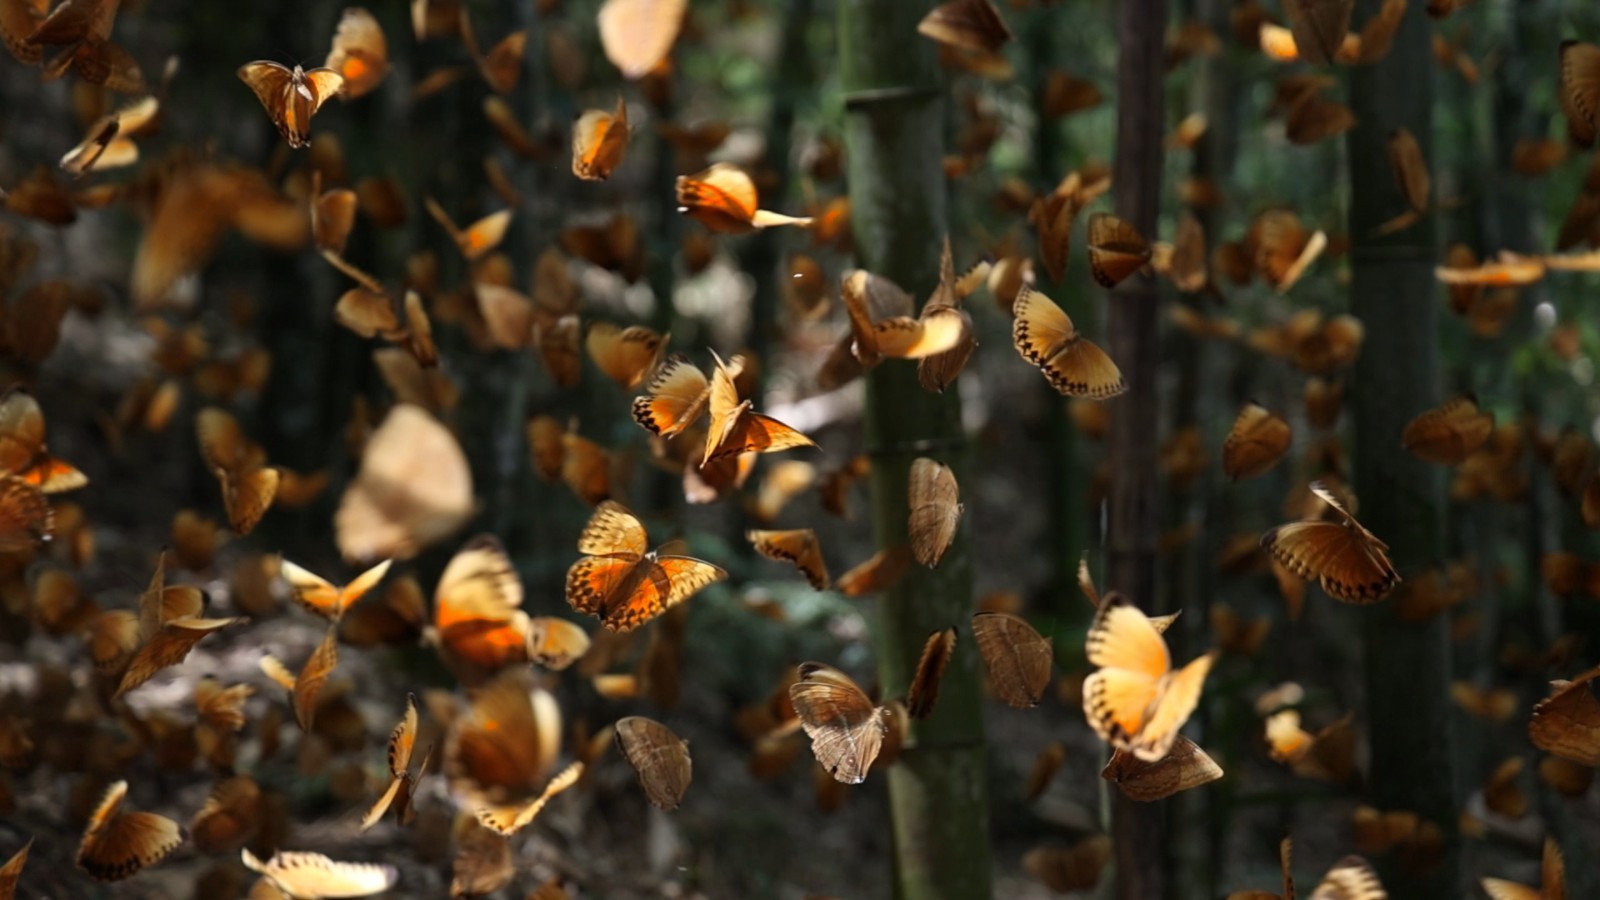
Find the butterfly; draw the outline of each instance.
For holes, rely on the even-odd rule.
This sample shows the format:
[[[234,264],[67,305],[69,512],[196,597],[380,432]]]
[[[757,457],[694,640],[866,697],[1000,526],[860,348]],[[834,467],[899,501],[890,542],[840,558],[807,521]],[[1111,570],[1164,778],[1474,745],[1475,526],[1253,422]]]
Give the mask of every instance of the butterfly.
[[[319,696],[338,664],[338,629],[330,626],[322,640],[309,656],[298,674],[293,673],[276,657],[269,655],[261,657],[260,667],[264,674],[289,692],[296,719],[303,732],[310,733],[318,707]]]
[[[1330,596],[1348,603],[1372,603],[1383,599],[1401,579],[1386,555],[1387,545],[1356,521],[1323,481],[1311,483],[1310,490],[1337,513],[1343,522],[1330,522],[1314,519],[1280,526],[1263,534],[1260,543],[1284,566],[1303,579],[1316,579]]]
[[[204,803],[190,823],[189,835],[196,848],[207,855],[218,855],[237,851],[256,834],[261,818],[261,789],[254,779],[242,775],[219,780],[208,794]]]
[[[332,46],[324,62],[325,69],[337,73],[343,79],[338,91],[343,99],[355,99],[370,93],[384,80],[389,70],[386,38],[378,21],[371,13],[361,7],[346,7],[335,30]]]
[[[918,24],[917,32],[942,44],[981,53],[993,54],[1014,37],[990,0],[950,0],[927,13]]]
[[[615,741],[619,750],[635,770],[647,798],[652,805],[663,810],[676,810],[689,786],[692,774],[688,744],[660,722],[641,716],[629,716],[615,722]]]
[[[599,617],[609,631],[630,631],[684,601],[708,585],[726,579],[728,573],[715,565],[686,556],[661,556],[648,549],[648,537],[641,521],[622,505],[610,500],[600,503],[579,537],[578,548],[585,555],[567,571],[566,598],[575,611]]]
[[[628,80],[637,80],[657,69],[667,58],[677,38],[688,7],[688,0],[604,0],[597,17],[602,48],[606,56]]]
[[[1423,412],[1408,422],[1402,434],[1402,447],[1424,461],[1444,465],[1457,465],[1487,442],[1494,431],[1494,415],[1480,409],[1473,394],[1463,394],[1449,400],[1437,407]]]
[[[1560,44],[1560,90],[1558,94],[1562,110],[1568,121],[1568,130],[1573,142],[1583,147],[1593,146],[1600,131],[1600,46],[1569,39]]]
[[[159,862],[175,850],[184,840],[180,826],[172,819],[150,812],[121,812],[128,788],[127,780],[112,784],[90,818],[76,854],[76,865],[97,881],[110,882],[123,880]]]
[[[1101,212],[1090,216],[1088,223],[1088,252],[1092,275],[1097,282],[1110,290],[1152,261],[1152,249],[1147,239],[1130,223],[1111,214]]]
[[[1116,785],[1124,795],[1138,802],[1150,802],[1167,798],[1180,792],[1218,780],[1223,777],[1223,770],[1201,747],[1179,734],[1167,754],[1154,762],[1144,761],[1131,752],[1120,749],[1114,751],[1101,773],[1101,778]]]
[[[1564,862],[1560,847],[1554,837],[1547,836],[1543,844],[1541,885],[1536,888],[1497,878],[1482,878],[1480,882],[1485,892],[1494,900],[1565,900],[1567,895]]]
[[[925,643],[907,691],[905,702],[906,713],[913,719],[925,719],[932,713],[944,674],[954,654],[957,638],[956,628],[952,626],[931,633]]]
[[[953,471],[946,465],[925,457],[919,457],[913,461],[909,471],[908,495],[910,510],[908,533],[913,557],[921,564],[930,568],[937,567],[954,538],[964,507],[958,500],[959,488]]]
[[[1111,855],[1111,841],[1106,835],[1095,835],[1070,847],[1054,846],[1042,846],[1031,849],[1025,853],[1022,862],[1025,870],[1051,890],[1060,893],[1091,890],[1099,883],[1102,872]]]
[[[352,898],[370,896],[387,890],[395,884],[398,874],[395,868],[386,864],[336,861],[320,853],[278,850],[264,863],[247,849],[241,849],[241,858],[246,867],[261,874],[265,880],[288,896],[308,900],[326,898]]]
[[[318,248],[336,254],[343,253],[352,230],[359,201],[355,191],[344,189],[324,191],[320,190],[320,173],[314,173],[313,199],[310,206],[313,241]],[[393,321],[393,312],[387,297],[374,280],[342,295],[336,310],[336,319],[361,335],[364,320],[377,316],[380,322],[365,326],[368,337],[376,333],[385,325],[394,330],[398,330],[398,322],[381,323],[382,313],[387,312],[389,319]],[[359,314],[366,309],[373,311],[364,316]]]
[[[624,389],[634,388],[650,375],[667,343],[667,338],[644,326],[632,326],[623,328],[607,322],[595,322],[589,328],[585,339],[586,347],[591,358],[602,372]]]
[[[468,808],[504,804],[508,799],[527,796],[554,767],[562,738],[561,711],[552,695],[533,681],[525,667],[506,668],[486,684],[472,692],[469,708],[451,718],[444,749],[443,768],[453,792]]]
[[[1270,470],[1289,450],[1292,439],[1292,429],[1286,420],[1256,403],[1251,402],[1246,404],[1236,419],[1224,443],[1222,459],[1224,472],[1233,480],[1258,476]]]
[[[1346,40],[1354,4],[1351,0],[1289,0],[1283,5],[1299,58],[1313,65],[1324,65],[1334,60]]]
[[[1302,777],[1337,783],[1347,783],[1355,773],[1354,753],[1358,736],[1353,726],[1353,715],[1348,713],[1313,735],[1302,729],[1300,713],[1292,709],[1284,709],[1269,715],[1264,722],[1269,754],[1273,760],[1288,765],[1294,773]]]
[[[388,572],[392,560],[386,560],[362,573],[346,585],[337,586],[301,567],[284,559],[280,564],[280,573],[288,584],[296,601],[306,610],[338,623],[346,611],[357,603],[380,582]]]
[[[791,562],[805,577],[814,590],[826,590],[831,582],[822,556],[820,543],[813,529],[793,529],[789,530],[750,530],[745,533],[757,553],[769,559]]]
[[[663,437],[671,437],[689,427],[705,413],[710,401],[710,379],[683,354],[674,354],[661,362],[645,384],[645,395],[633,399],[632,412],[641,429]],[[735,379],[744,369],[744,357],[735,356],[727,364]]]
[[[1596,695],[1596,679],[1600,677],[1600,667],[1595,667],[1569,680],[1556,680],[1551,683],[1553,690],[1549,696],[1534,705],[1528,727],[1529,739],[1537,747],[1560,758],[1591,767],[1600,766],[1600,702]]]
[[[49,454],[45,443],[46,423],[40,406],[32,395],[18,386],[13,386],[0,396],[0,468],[48,494],[72,490],[88,484],[87,476],[70,464]]]
[[[187,586],[168,587],[165,583],[164,554],[158,560],[151,582],[140,598],[136,627],[130,635],[138,640],[138,647],[128,659],[113,697],[117,699],[148,681],[160,671],[183,661],[196,644],[210,634],[228,626],[246,621],[243,617],[203,618],[205,596],[199,589]]]
[[[470,682],[476,682],[510,664],[533,661],[552,669],[563,669],[589,650],[589,638],[576,624],[552,617],[530,617],[521,610],[524,594],[522,583],[499,541],[491,535],[481,535],[468,542],[449,562],[436,587],[432,637],[449,666]]]
[[[1123,596],[1112,592],[1102,600],[1085,642],[1088,661],[1099,668],[1086,679],[1083,686],[1083,708],[1090,725],[1103,740],[1145,762],[1153,762],[1167,755],[1180,729],[1198,703],[1203,683],[1216,657],[1215,650],[1194,660],[1184,667],[1174,671],[1165,641],[1150,618]]]
[[[797,680],[789,689],[790,698],[802,727],[811,739],[813,752],[820,764],[839,782],[853,784],[861,783],[883,747],[888,728],[889,710],[883,706],[876,706],[853,680],[835,668],[815,662],[806,662],[799,667]]]
[[[259,60],[241,66],[237,74],[255,93],[280,133],[292,149],[310,145],[310,122],[322,104],[343,89],[345,78],[330,68],[314,68],[308,71],[297,65],[292,70],[276,62]]]
[[[460,9],[459,32],[469,54],[477,63],[480,73],[492,89],[500,94],[508,94],[514,89],[519,78],[527,40],[527,31],[520,30],[510,33],[494,45],[487,54],[481,54],[467,8],[464,4]]]
[[[1386,234],[1401,230],[1416,222],[1428,210],[1431,181],[1424,154],[1414,135],[1408,129],[1400,128],[1390,133],[1386,145],[1390,166],[1407,206],[1406,210],[1378,228],[1377,233]]]
[[[623,160],[628,144],[629,130],[626,104],[619,95],[614,112],[608,113],[602,110],[587,110],[578,119],[573,128],[572,151],[572,170],[574,175],[583,180],[605,180]]]
[[[710,417],[705,446],[700,465],[702,469],[709,463],[724,457],[750,452],[769,453],[799,447],[816,447],[815,442],[795,429],[771,417],[754,411],[750,400],[740,401],[734,380],[735,370],[714,355],[715,368],[711,375],[708,403]]]
[[[1347,856],[1338,860],[1312,892],[1310,900],[1386,900],[1387,896],[1376,874],[1362,858],[1357,856]],[[1260,891],[1243,891],[1230,893],[1225,900],[1294,900],[1296,895],[1291,869],[1292,840],[1286,836],[1280,843],[1279,852],[1284,888],[1282,894]]]
[[[1103,400],[1126,392],[1127,386],[1118,367],[1102,349],[1078,333],[1070,317],[1048,297],[1026,286],[1018,295],[1014,305],[1013,342],[1021,356],[1030,363],[1039,367],[1051,385],[1063,395]]]
[[[150,129],[157,120],[160,110],[160,102],[155,96],[146,96],[138,101],[100,118],[91,125],[83,141],[63,155],[58,164],[61,169],[73,175],[80,175],[89,171],[101,171],[133,165],[139,161],[139,148],[132,138],[137,134]]]
[[[464,230],[457,225],[432,197],[425,197],[425,206],[430,215],[447,231],[465,259],[470,262],[478,261],[499,245],[504,238],[515,210],[506,209],[481,218]]]
[[[456,849],[452,862],[451,897],[481,896],[493,893],[506,885],[516,874],[509,843],[505,837],[479,824],[474,820],[465,822],[454,834]]]
[[[1327,237],[1324,231],[1307,232],[1296,214],[1289,210],[1269,209],[1258,215],[1252,222],[1247,239],[1255,249],[1253,262],[1257,271],[1281,294],[1288,291],[1327,247]]]
[[[43,76],[46,81],[59,77],[70,67],[86,81],[122,93],[142,93],[145,89],[145,81],[137,63],[127,51],[109,40],[120,3],[108,0],[64,0],[25,37],[25,44],[36,49],[41,45],[60,46],[66,48],[55,58],[45,63]]]
[[[759,199],[755,183],[745,171],[730,163],[720,162],[694,175],[678,176],[676,183],[676,198],[682,212],[697,220],[714,232],[738,234],[775,226],[791,225],[809,227],[813,219],[787,216],[758,208]]]
[[[554,776],[539,795],[528,803],[518,806],[494,807],[481,807],[476,810],[476,817],[481,824],[502,835],[514,834],[532,822],[553,797],[570,788],[582,774],[585,768],[583,762],[574,762]]]
[[[365,831],[377,823],[391,807],[395,809],[397,818],[402,825],[408,824],[416,817],[412,799],[415,788],[425,774],[432,756],[432,747],[426,752],[416,773],[409,770],[417,734],[418,720],[415,698],[408,695],[406,711],[389,738],[387,764],[391,779],[387,788],[361,820],[361,830]]]
[[[835,583],[837,590],[846,597],[858,597],[893,589],[905,574],[911,560],[910,548],[904,544],[880,550],[871,557],[839,576]]]
[[[474,512],[471,476],[464,454],[452,433],[419,406],[397,403],[366,444],[359,471],[346,490],[334,519],[338,548],[347,560],[369,560],[386,557],[406,559],[458,530]]]
[[[264,451],[245,436],[236,419],[230,414],[216,407],[206,407],[196,414],[196,430],[203,459],[221,484],[223,499],[231,530],[241,536],[249,534],[272,504],[281,479],[280,470],[266,465]]]
[[[31,838],[0,867],[0,898],[7,900],[14,897],[18,881],[25,866],[34,840]]]

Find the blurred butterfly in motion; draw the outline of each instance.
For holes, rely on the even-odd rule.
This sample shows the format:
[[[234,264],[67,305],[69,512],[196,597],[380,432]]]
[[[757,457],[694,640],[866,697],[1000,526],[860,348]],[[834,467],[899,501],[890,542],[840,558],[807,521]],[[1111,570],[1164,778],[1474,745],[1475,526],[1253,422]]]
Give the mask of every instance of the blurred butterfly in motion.
[[[579,551],[586,555],[567,571],[566,598],[575,611],[599,617],[608,630],[623,632],[634,629],[680,603],[708,585],[726,579],[726,570],[706,562],[686,556],[661,555],[649,549],[647,533],[640,520],[623,506],[609,499],[599,506],[579,536]]]
[[[324,102],[339,92],[345,83],[344,77],[332,69],[319,67],[307,71],[297,64],[292,70],[275,62],[258,60],[240,67],[237,74],[255,93],[280,133],[293,149],[308,146],[310,142],[310,121]]]
[[[1114,288],[1124,280],[1151,262],[1153,252],[1148,240],[1130,223],[1111,214],[1100,212],[1091,216],[1088,222],[1088,252],[1092,275],[1097,282],[1109,289]]]
[[[307,610],[337,623],[347,610],[356,604],[384,578],[393,560],[386,560],[362,573],[346,585],[337,586],[315,574],[287,560],[281,560],[280,571],[297,602]]]
[[[1530,740],[1537,747],[1560,758],[1591,767],[1600,766],[1600,702],[1597,698],[1595,683],[1600,677],[1600,666],[1566,680],[1556,680],[1551,683],[1553,690],[1551,695],[1535,704],[1528,727]]]
[[[1537,888],[1497,878],[1481,878],[1481,884],[1485,892],[1494,900],[1563,900],[1567,897],[1563,855],[1555,838],[1547,836],[1543,848],[1541,878],[1541,885]]]
[[[792,563],[806,578],[809,584],[816,590],[826,590],[831,583],[821,551],[820,542],[813,529],[792,529],[788,530],[748,530],[746,536],[758,554],[769,559]]]
[[[1164,639],[1149,617],[1124,597],[1113,592],[1103,599],[1086,638],[1087,661],[1099,668],[1086,679],[1083,688],[1083,708],[1090,725],[1103,740],[1147,763],[1162,759],[1171,748],[1178,732],[1198,703],[1203,683],[1216,656],[1213,651],[1175,671]]]
[[[1281,564],[1303,579],[1316,579],[1330,596],[1347,603],[1367,604],[1382,600],[1401,579],[1386,556],[1387,545],[1356,521],[1322,481],[1310,484],[1311,491],[1334,510],[1343,521],[1339,522],[1311,520],[1287,524],[1262,534],[1260,542]]]
[[[265,465],[265,454],[258,445],[248,439],[232,415],[216,407],[207,407],[196,415],[196,429],[203,458],[221,484],[223,498],[231,529],[240,536],[249,534],[272,504],[281,478],[280,470]]]
[[[583,762],[573,762],[551,779],[540,795],[525,805],[504,807],[485,807],[477,809],[476,816],[480,823],[502,835],[514,834],[531,823],[552,798],[574,785],[585,769]]]
[[[1480,409],[1475,397],[1470,393],[1457,396],[1434,408],[1425,411],[1409,421],[1402,434],[1402,446],[1413,455],[1426,462],[1444,465],[1457,465],[1486,443],[1493,433],[1495,420],[1492,413]]]
[[[634,398],[631,409],[634,420],[643,428],[662,437],[671,437],[691,426],[706,412],[711,394],[711,380],[682,354],[675,354],[662,361],[646,384],[646,395]],[[743,356],[734,356],[723,366],[729,373],[730,380],[742,373],[745,362]]]
[[[624,159],[629,137],[629,127],[626,104],[619,95],[614,112],[608,113],[602,110],[587,110],[578,119],[573,128],[572,159],[572,171],[578,178],[586,180],[605,180]]]
[[[77,852],[76,864],[95,880],[103,882],[119,881],[161,861],[183,842],[183,834],[178,824],[170,818],[147,812],[121,812],[129,784],[124,780],[113,784],[91,816]]]
[[[1026,286],[1014,303],[1013,341],[1024,360],[1040,368],[1051,385],[1063,395],[1101,400],[1121,395],[1127,388],[1119,368],[1103,350],[1077,332],[1071,318],[1050,298]]]
[[[0,898],[9,898],[14,897],[17,885],[26,862],[34,840],[31,838],[0,867]]]
[[[688,7],[688,0],[605,0],[598,13],[597,20],[603,50],[606,56],[621,72],[625,78],[636,80],[650,73],[665,62],[677,38]]]
[[[1246,404],[1235,421],[1223,445],[1223,467],[1226,474],[1235,481],[1260,475],[1271,469],[1289,449],[1292,441],[1292,429],[1285,419],[1254,402]]]
[[[837,781],[848,784],[860,784],[881,751],[888,728],[889,709],[874,704],[856,683],[841,671],[820,663],[808,662],[799,666],[798,679],[789,689],[790,698],[803,728],[812,741],[812,748],[817,760]]]
[[[931,715],[936,702],[944,674],[953,657],[957,640],[957,632],[954,625],[931,633],[925,642],[905,697],[905,712],[912,719],[924,719]]]
[[[714,232],[739,234],[774,226],[792,225],[807,227],[813,223],[810,217],[792,217],[758,208],[759,198],[755,183],[745,171],[730,163],[720,162],[692,176],[679,176],[676,182],[676,196],[681,212],[697,220]]]
[[[332,45],[324,64],[327,69],[339,74],[344,80],[338,91],[344,99],[354,99],[371,92],[384,80],[389,70],[386,38],[379,23],[371,13],[361,7],[348,7],[344,11],[336,29]]]
[[[160,671],[183,661],[198,642],[217,630],[247,620],[242,617],[204,618],[205,595],[196,587],[165,585],[164,554],[158,562],[150,584],[140,598],[137,623],[126,637],[132,639],[134,646],[122,646],[128,661],[112,699],[117,699],[148,681]]]
[[[89,483],[87,477],[71,464],[50,455],[45,442],[46,424],[42,411],[36,399],[21,387],[13,386],[0,399],[0,467],[48,494],[76,489]]]
[[[264,863],[247,849],[242,849],[241,858],[246,867],[261,874],[266,881],[288,896],[308,900],[326,898],[357,898],[377,894],[393,886],[398,876],[394,867],[383,864],[335,861],[322,854],[312,852],[279,850]]]

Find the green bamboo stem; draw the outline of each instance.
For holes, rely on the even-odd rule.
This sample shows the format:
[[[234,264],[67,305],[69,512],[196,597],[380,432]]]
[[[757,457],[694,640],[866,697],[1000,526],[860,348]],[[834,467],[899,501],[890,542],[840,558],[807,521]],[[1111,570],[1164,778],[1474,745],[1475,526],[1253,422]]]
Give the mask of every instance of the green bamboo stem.
[[[937,280],[939,248],[945,229],[946,201],[942,172],[942,93],[932,44],[916,35],[916,24],[933,4],[892,0],[856,0],[839,5],[841,83],[846,99],[846,139],[855,244],[861,266],[896,281],[917,296],[927,296]],[[894,851],[894,895],[902,900],[991,897],[985,756],[976,653],[968,632],[946,674],[934,714],[914,727],[913,745],[888,772]],[[935,395],[920,389],[912,364],[889,360],[875,369],[867,379],[866,438],[872,461],[871,491],[876,539],[881,548],[906,542],[908,471],[913,458],[929,456],[960,469],[965,448],[957,390]],[[880,681],[886,698],[903,693],[928,633],[967,620],[972,606],[973,561],[964,529],[935,570],[913,565],[906,578],[882,599],[877,632]]]

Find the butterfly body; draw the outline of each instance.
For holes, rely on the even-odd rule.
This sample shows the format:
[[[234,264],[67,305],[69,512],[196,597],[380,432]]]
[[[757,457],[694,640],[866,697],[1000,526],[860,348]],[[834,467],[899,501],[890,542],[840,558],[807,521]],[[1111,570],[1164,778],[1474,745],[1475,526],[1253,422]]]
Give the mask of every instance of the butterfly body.
[[[243,65],[237,74],[256,94],[281,134],[292,148],[308,147],[310,140],[310,121],[323,103],[342,88],[345,79],[338,72],[322,66],[308,71],[297,65],[292,69],[271,61],[259,60]]]

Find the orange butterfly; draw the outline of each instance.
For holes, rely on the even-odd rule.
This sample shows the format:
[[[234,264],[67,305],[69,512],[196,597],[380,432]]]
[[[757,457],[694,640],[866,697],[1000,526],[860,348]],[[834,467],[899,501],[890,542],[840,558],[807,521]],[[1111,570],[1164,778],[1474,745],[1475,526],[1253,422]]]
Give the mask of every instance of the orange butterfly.
[[[88,130],[88,134],[82,142],[64,154],[58,164],[61,169],[73,175],[81,175],[88,171],[101,171],[133,165],[139,161],[139,146],[131,139],[134,135],[149,129],[156,120],[160,110],[160,102],[155,96],[147,96],[132,104],[100,118]]]
[[[271,655],[264,655],[259,662],[261,671],[289,693],[296,719],[303,732],[310,733],[318,707],[319,696],[338,664],[338,629],[330,626],[322,640],[309,656],[298,674],[291,672],[282,661]]]
[[[72,465],[49,454],[45,442],[46,424],[37,400],[19,386],[13,386],[0,397],[0,467],[48,494],[75,489],[88,483],[87,477]]]
[[[794,529],[790,530],[748,530],[745,535],[758,553],[769,559],[790,562],[803,574],[815,590],[826,590],[830,583],[818,538],[813,529]]]
[[[602,47],[607,57],[627,79],[636,80],[656,69],[666,60],[676,40],[688,7],[688,0],[605,0],[598,14],[598,24]]]
[[[728,573],[715,565],[687,556],[658,556],[659,551],[648,551],[648,536],[640,520],[618,503],[607,500],[598,507],[579,537],[578,548],[585,555],[567,571],[566,598],[575,611],[599,617],[608,630],[624,632],[634,629],[680,603],[708,585],[726,579]]]
[[[150,584],[140,598],[137,626],[132,633],[140,645],[131,655],[113,697],[117,699],[148,681],[163,669],[181,663],[197,643],[208,635],[224,627],[246,621],[241,617],[213,619],[203,617],[205,596],[199,589],[188,586],[166,586],[163,555],[158,562]]]
[[[207,855],[216,855],[236,852],[257,833],[262,814],[260,786],[249,776],[235,776],[218,781],[190,823],[190,836],[196,848]]]
[[[748,452],[769,453],[799,447],[816,447],[815,442],[791,427],[773,418],[753,411],[751,400],[740,401],[734,380],[735,370],[713,354],[716,367],[711,376],[709,399],[710,420],[705,446],[700,465],[702,469],[710,462],[724,457]]]
[[[586,180],[605,180],[623,160],[629,137],[627,106],[619,95],[614,112],[608,113],[601,110],[589,110],[584,112],[574,124],[572,150],[572,171],[578,178]]]
[[[1017,296],[1014,306],[1013,342],[1023,358],[1041,369],[1046,378],[1057,391],[1067,396],[1106,400],[1125,392],[1127,387],[1118,366],[1101,348],[1078,333],[1070,317],[1048,297],[1026,286]]]
[[[125,879],[165,858],[184,841],[180,826],[170,818],[147,812],[120,812],[129,785],[126,780],[113,783],[91,816],[77,852],[76,864],[97,881],[110,882]]]
[[[492,89],[500,94],[508,94],[513,90],[520,76],[527,38],[527,31],[520,30],[510,33],[494,45],[487,54],[481,54],[466,6],[462,4],[460,8],[459,31],[468,53],[476,60],[480,73]]]
[[[1091,216],[1088,223],[1088,247],[1091,273],[1096,281],[1108,289],[1113,288],[1149,263],[1152,258],[1152,249],[1147,239],[1130,223],[1113,215],[1101,212]]]
[[[675,354],[662,361],[646,384],[646,395],[634,399],[631,409],[634,420],[651,433],[664,437],[676,435],[693,425],[707,409],[711,393],[711,381],[682,354]],[[733,378],[737,378],[744,368],[744,357],[735,355],[726,365]]]
[[[137,63],[127,51],[109,40],[120,3],[105,0],[64,0],[26,36],[25,43],[36,50],[41,44],[66,47],[56,58],[44,64],[44,80],[59,78],[70,67],[86,81],[122,93],[141,93],[146,89],[143,75]],[[43,3],[38,10],[42,14]]]
[[[1087,635],[1086,650],[1089,663],[1099,667],[1083,684],[1083,708],[1089,723],[1103,740],[1143,761],[1153,762],[1167,755],[1182,726],[1197,705],[1204,682],[1215,658],[1215,651],[1199,657],[1181,669],[1174,670],[1166,643],[1151,619],[1127,599],[1113,592],[1104,598]]]
[[[386,560],[369,569],[344,586],[336,586],[302,567],[283,559],[280,564],[280,572],[288,584],[295,599],[307,610],[335,622],[339,622],[346,611],[357,603],[384,578],[393,560]]]
[[[320,853],[278,850],[264,863],[247,849],[242,849],[241,858],[246,867],[262,875],[263,879],[287,896],[301,898],[352,898],[369,896],[388,890],[396,882],[398,875],[394,867],[384,864],[335,861]]]
[[[432,747],[425,755],[418,770],[414,775],[409,769],[417,734],[418,720],[415,698],[408,695],[406,712],[391,734],[388,746],[388,768],[391,778],[389,786],[362,819],[361,830],[365,831],[378,822],[391,806],[395,809],[398,820],[403,825],[409,824],[415,816],[412,798],[416,785],[426,773],[432,754]]]
[[[1566,680],[1553,680],[1551,695],[1535,704],[1528,726],[1529,739],[1537,747],[1555,756],[1589,767],[1600,766],[1600,700],[1596,699],[1595,682],[1600,676],[1600,666]]]
[[[384,80],[389,70],[386,38],[379,23],[371,13],[361,7],[348,7],[344,11],[337,26],[332,45],[324,64],[327,69],[339,74],[344,80],[338,91],[344,99],[354,99],[370,93]]]
[[[367,442],[357,476],[348,486],[335,517],[336,536],[342,555],[351,560],[368,560],[385,557],[408,559],[429,545],[455,532],[473,513],[471,474],[459,443],[447,428],[416,405],[398,404]]]
[[[585,338],[585,344],[591,358],[600,370],[624,389],[634,388],[650,374],[669,340],[648,327],[640,326],[621,327],[607,322],[596,322],[591,325]]]
[[[791,217],[758,208],[759,200],[755,183],[747,173],[731,163],[722,162],[692,176],[679,176],[676,183],[676,196],[682,212],[696,219],[714,232],[739,234],[774,226],[793,225],[804,227],[810,226],[813,219]]]
[[[1494,900],[1565,900],[1567,895],[1563,855],[1555,838],[1547,835],[1543,848],[1540,887],[1536,888],[1502,879],[1483,877],[1480,882],[1485,892]]]
[[[297,64],[292,70],[275,62],[259,60],[241,66],[237,74],[255,93],[280,133],[292,148],[310,146],[310,121],[325,101],[339,92],[344,84],[344,77],[330,68],[317,68],[307,71]]]
[[[505,209],[478,220],[464,230],[457,225],[432,197],[425,197],[425,207],[429,213],[450,235],[465,259],[470,262],[479,260],[499,245],[504,238],[514,213],[513,209]]]
[[[1314,519],[1280,526],[1263,534],[1259,543],[1283,565],[1303,579],[1316,579],[1330,596],[1348,603],[1372,603],[1383,599],[1401,579],[1386,554],[1387,545],[1356,521],[1323,481],[1310,484],[1310,490],[1337,513],[1343,522],[1331,522]]]
[[[1249,402],[1236,419],[1223,446],[1223,467],[1226,474],[1233,480],[1258,476],[1271,469],[1289,449],[1292,439],[1292,430],[1287,421],[1256,403]]]
[[[538,786],[554,766],[562,739],[561,712],[553,696],[531,678],[527,669],[518,667],[505,669],[491,681],[473,692],[469,709],[453,716],[446,736],[443,767],[453,792],[468,808],[504,803],[513,798],[525,797]]]

